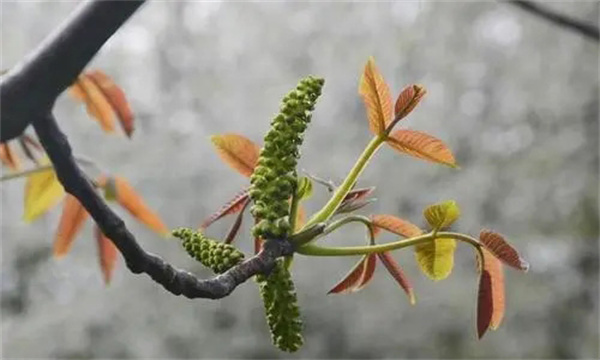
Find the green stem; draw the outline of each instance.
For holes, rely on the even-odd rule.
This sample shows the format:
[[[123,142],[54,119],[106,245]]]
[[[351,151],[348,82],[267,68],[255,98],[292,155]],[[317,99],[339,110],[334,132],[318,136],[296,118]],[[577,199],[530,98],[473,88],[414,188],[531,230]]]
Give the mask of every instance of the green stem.
[[[365,246],[341,247],[326,247],[310,244],[297,248],[296,252],[300,254],[312,256],[348,256],[361,255],[391,251],[424,243],[431,241],[437,238],[451,238],[468,243],[476,248],[481,254],[481,244],[476,239],[464,234],[452,232],[438,232],[437,235],[430,233],[385,244]]]
[[[371,233],[372,229],[371,230],[372,225],[370,220],[368,217],[360,215],[349,215],[333,222],[328,225],[320,232],[314,236],[310,237],[296,237],[298,238],[291,237],[290,240],[296,247],[301,247],[319,238],[327,235],[344,225],[353,222],[360,222],[366,225]]]
[[[289,220],[291,232],[292,234],[296,233],[297,213],[298,212],[299,200],[300,200],[297,191],[297,189],[295,189],[293,194],[292,197],[290,209]]]
[[[304,228],[306,228],[317,223],[326,221],[331,217],[342,202],[355,183],[358,177],[362,172],[368,163],[385,139],[384,134],[373,138],[367,146],[353,167],[348,174],[343,182],[336,190],[330,199],[321,210],[311,217],[305,225]]]

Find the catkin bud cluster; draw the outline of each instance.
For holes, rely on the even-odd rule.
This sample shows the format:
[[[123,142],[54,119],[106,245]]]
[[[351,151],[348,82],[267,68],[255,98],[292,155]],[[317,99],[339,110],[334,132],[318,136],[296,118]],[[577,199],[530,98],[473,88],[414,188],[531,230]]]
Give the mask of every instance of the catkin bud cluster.
[[[324,83],[323,79],[310,76],[300,81],[296,88],[284,97],[279,114],[272,120],[270,129],[264,139],[264,145],[257,164],[251,177],[251,185],[250,196],[254,203],[251,209],[252,215],[259,221],[253,228],[253,235],[262,238],[279,238],[290,232],[289,211],[289,200],[297,184],[297,178],[295,170],[299,156],[299,147],[303,141],[303,134],[311,118],[311,113]]]
[[[206,238],[202,233],[186,228],[180,228],[172,231],[172,235],[182,240],[182,245],[188,254],[205,266],[219,274],[242,262],[244,254],[231,245]]]
[[[290,273],[285,266],[283,259],[279,259],[276,263],[275,267],[269,276],[261,275],[256,275],[256,280],[259,284],[260,288],[260,293],[264,303],[267,321],[271,332],[272,340],[273,344],[283,351],[292,352],[296,351],[303,345],[303,338],[301,334],[302,326],[297,298],[293,282]]]

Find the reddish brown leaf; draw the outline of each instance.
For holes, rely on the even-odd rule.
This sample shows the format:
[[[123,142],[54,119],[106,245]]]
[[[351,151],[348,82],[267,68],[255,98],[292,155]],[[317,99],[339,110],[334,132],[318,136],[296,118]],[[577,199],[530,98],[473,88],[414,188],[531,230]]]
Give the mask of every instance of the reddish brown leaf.
[[[346,196],[336,211],[336,214],[348,213],[359,209],[376,200],[374,199],[367,199],[368,196],[374,191],[375,187],[365,188],[357,189],[350,191]]]
[[[453,155],[448,147],[440,140],[426,133],[413,130],[397,130],[392,133],[386,141],[390,146],[398,151],[412,156],[430,161],[447,165],[452,167],[456,167],[456,163]]]
[[[480,276],[478,295],[477,312],[477,325],[478,337],[481,339],[490,326],[493,312],[493,305],[492,282],[491,276],[489,272],[483,271]]]
[[[422,99],[426,93],[425,88],[421,85],[410,85],[401,91],[401,92],[396,101],[394,110],[395,114],[395,120],[399,120],[403,118],[409,114],[416,106]]]
[[[294,231],[301,229],[304,225],[306,221],[306,213],[304,208],[302,205],[298,205],[298,208],[296,218],[295,227]]]
[[[88,77],[95,83],[111,106],[113,111],[115,112],[124,131],[129,138],[134,130],[134,116],[124,92],[122,90],[112,79],[103,72],[98,70],[87,73]]]
[[[369,123],[369,127],[372,133],[376,135],[382,134],[386,127],[392,121],[392,100],[389,88],[376,66],[373,58],[370,56],[360,80],[359,93],[363,99],[367,110],[367,116]]]
[[[250,198],[248,197],[245,201],[235,220],[226,237],[224,241],[224,243],[229,244],[233,242],[240,228],[243,221],[243,215],[246,208],[250,202]]]
[[[365,287],[373,277],[376,265],[377,255],[373,253],[368,255],[364,265],[364,271],[360,282],[354,291],[358,291]]]
[[[20,162],[18,158],[14,153],[9,145],[5,143],[0,143],[0,161],[10,169],[14,171],[19,170],[20,166]]]
[[[68,89],[71,95],[85,103],[88,113],[97,120],[98,120],[103,130],[110,133],[114,132],[114,118],[113,109],[110,103],[100,89],[88,75],[83,74],[78,77],[76,82]]]
[[[408,238],[421,235],[423,233],[421,229],[415,225],[407,221],[397,217],[390,215],[372,215],[371,220],[376,230],[376,234],[378,233],[378,229],[383,229],[401,236]]]
[[[505,300],[504,277],[501,263],[493,254],[483,248],[482,250],[484,257],[484,265],[481,274],[478,301],[478,334],[480,339],[484,335],[488,328],[496,329],[501,325],[505,310]]]
[[[117,258],[118,250],[111,240],[103,234],[101,230],[97,227],[95,227],[95,234],[97,242],[98,252],[100,265],[103,275],[104,280],[107,285],[110,283],[115,267]]]
[[[114,181],[116,192],[116,199],[121,206],[122,206],[141,222],[157,233],[164,236],[168,233],[168,229],[164,224],[157,214],[152,211],[145,203],[141,197],[133,188],[126,179],[118,176],[114,177]]]
[[[344,294],[349,293],[356,292],[364,288],[372,278],[375,268],[376,257],[375,254],[364,255],[359,262],[351,269],[349,273],[332,288],[328,293]]]
[[[260,238],[255,238],[254,241],[254,253],[257,254],[260,252],[262,248],[262,244],[263,240]]]
[[[244,136],[236,134],[225,134],[223,135],[213,135],[211,139],[221,159],[231,167],[239,172],[243,175],[249,177],[252,175],[260,154],[260,147]]]
[[[63,211],[60,220],[56,234],[53,249],[54,257],[62,257],[68,253],[76,236],[82,227],[88,217],[88,213],[78,200],[74,196],[67,194],[64,201]]]
[[[416,301],[412,285],[397,262],[395,260],[389,252],[385,252],[379,253],[377,255],[393,278],[395,279],[405,292],[408,295],[411,305],[415,305]]]
[[[240,212],[245,206],[249,199],[248,189],[244,189],[236,194],[234,198],[228,202],[217,211],[203,221],[199,228],[201,231],[209,227],[213,223],[225,216],[234,214]]]
[[[482,230],[480,234],[480,242],[495,256],[507,265],[519,270],[528,271],[529,265],[525,260],[521,258],[515,248],[513,247],[499,234],[489,230]]]
[[[456,161],[449,148],[440,140],[428,134],[421,131],[411,130],[397,130],[390,134],[386,141],[391,147],[402,153],[413,156],[417,158],[435,162],[453,167],[456,167]]]

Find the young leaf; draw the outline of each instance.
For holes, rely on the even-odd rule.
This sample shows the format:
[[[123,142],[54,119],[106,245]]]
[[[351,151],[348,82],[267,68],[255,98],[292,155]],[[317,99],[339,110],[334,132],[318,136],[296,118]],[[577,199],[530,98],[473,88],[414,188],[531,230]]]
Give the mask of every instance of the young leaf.
[[[499,260],[486,249],[482,249],[484,257],[484,265],[480,277],[479,291],[478,296],[477,325],[479,339],[483,336],[488,328],[497,329],[501,323],[504,315],[505,307],[505,299],[504,278],[502,266]]]
[[[376,265],[377,255],[373,253],[374,254],[369,254],[365,262],[363,275],[360,282],[354,291],[358,291],[365,287],[373,277]]]
[[[351,269],[349,273],[332,288],[328,293],[329,294],[335,293],[336,294],[344,294],[359,291],[365,286],[372,276],[372,272],[374,271],[374,260],[369,259],[373,254],[363,256],[359,262]]]
[[[83,101],[85,104],[89,115],[95,118],[98,120],[103,130],[110,133],[114,132],[114,116],[112,106],[100,89],[88,75],[82,73],[77,80],[69,89],[70,94],[77,99]]]
[[[260,147],[244,136],[236,134],[224,134],[222,135],[213,135],[211,138],[212,143],[216,148],[219,155],[223,161],[243,175],[247,177],[251,176],[258,160],[260,151]]]
[[[4,143],[0,143],[0,161],[10,169],[16,172],[20,167],[20,163],[18,157],[14,153],[8,144]]]
[[[528,271],[529,265],[525,260],[521,258],[515,248],[513,247],[499,234],[489,230],[482,230],[480,234],[480,241],[491,253],[507,265],[519,270]]]
[[[401,236],[408,238],[421,235],[422,231],[419,227],[407,221],[397,217],[390,215],[372,215],[371,220],[376,229],[383,229]]]
[[[116,114],[123,129],[127,136],[130,138],[134,130],[134,118],[133,113],[126,98],[125,94],[119,86],[115,84],[113,80],[103,72],[98,70],[87,73],[88,76],[100,90]]]
[[[98,227],[95,227],[95,236],[97,241],[97,245],[100,265],[103,275],[104,280],[107,285],[110,283],[114,270],[116,263],[118,251],[116,247],[108,237],[106,237]]]
[[[361,208],[367,205],[372,202],[376,201],[376,199],[366,199],[375,189],[375,187],[370,187],[368,188],[363,188],[351,190],[346,196],[334,214],[339,214],[352,212]]]
[[[454,260],[454,253],[456,246],[456,241],[451,238],[438,238],[433,241],[422,244],[416,245],[415,248],[416,259],[422,271],[431,279],[435,281],[441,280],[447,277],[452,271]]]
[[[424,216],[429,224],[434,230],[438,230],[450,226],[460,215],[460,209],[455,201],[451,200],[450,200],[428,206],[424,211]]]
[[[395,120],[399,120],[407,116],[417,105],[422,99],[426,93],[425,88],[421,85],[410,85],[401,91],[401,92],[396,101],[394,111]]]
[[[199,228],[201,231],[207,228],[213,223],[225,216],[229,215],[234,214],[242,210],[250,198],[248,193],[248,189],[244,189],[236,194],[234,198],[228,202],[217,211],[203,221]]]
[[[307,199],[311,197],[313,192],[313,187],[312,182],[308,177],[304,176],[299,179],[296,194],[297,198],[298,196],[298,201],[301,201]]]
[[[388,271],[397,282],[402,288],[408,296],[410,301],[411,305],[415,305],[416,301],[412,285],[397,262],[395,260],[389,252],[383,252],[377,254],[379,258],[384,265]]]
[[[59,202],[64,193],[63,187],[57,178],[53,169],[46,170],[34,173],[28,176],[25,187],[24,220],[27,222],[31,222],[44,213]]]
[[[146,205],[140,196],[127,181],[126,179],[116,176],[114,180],[116,191],[116,201],[141,222],[160,235],[166,235],[169,231],[158,216]]]
[[[250,202],[250,198],[248,197],[247,197],[235,220],[226,237],[223,243],[230,244],[234,241],[237,234],[243,221],[243,215],[246,208]]]
[[[392,100],[389,88],[376,66],[373,57],[370,57],[365,67],[360,80],[359,93],[363,99],[367,110],[367,116],[369,123],[369,127],[372,133],[376,135],[383,133],[387,125],[391,122],[392,112]]]
[[[74,196],[67,194],[64,201],[63,211],[60,220],[56,234],[54,243],[53,252],[55,257],[62,257],[68,253],[75,238],[88,217],[88,213],[78,200]]]
[[[451,167],[457,167],[454,157],[449,148],[440,140],[426,133],[418,131],[405,129],[395,131],[390,134],[386,141],[391,147],[400,152],[422,159],[447,165]]]

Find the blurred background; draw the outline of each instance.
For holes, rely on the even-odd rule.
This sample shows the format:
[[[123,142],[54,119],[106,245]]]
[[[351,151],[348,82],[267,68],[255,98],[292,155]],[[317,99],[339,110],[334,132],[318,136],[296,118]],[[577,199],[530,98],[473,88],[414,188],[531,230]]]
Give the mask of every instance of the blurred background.
[[[87,115],[83,106],[63,94],[54,112],[77,153],[92,158],[106,170],[127,178],[170,227],[196,226],[243,187],[248,181],[220,161],[210,142],[209,135],[236,131],[260,143],[283,95],[310,73],[326,78],[326,84],[305,139],[300,167],[320,177],[341,181],[371,137],[357,86],[364,64],[372,54],[395,95],[408,83],[423,83],[429,91],[425,99],[402,125],[431,133],[451,146],[461,169],[449,169],[382,149],[360,179],[359,186],[375,186],[378,201],[361,212],[394,214],[421,225],[421,210],[430,203],[453,198],[461,205],[463,216],[453,228],[476,235],[483,226],[504,233],[532,265],[527,275],[506,268],[506,317],[501,327],[477,341],[475,322],[477,285],[472,249],[459,244],[452,276],[434,284],[419,271],[411,248],[394,254],[416,287],[417,305],[411,306],[400,288],[380,265],[368,289],[348,296],[325,294],[355,264],[357,258],[295,258],[294,275],[305,322],[305,346],[294,355],[282,353],[271,345],[256,284],[252,280],[221,301],[191,300],[171,295],[147,278],[129,273],[120,259],[113,282],[106,288],[99,269],[91,223],[86,225],[66,259],[52,259],[52,243],[62,206],[29,225],[22,220],[24,179],[2,182],[1,272],[2,358],[598,358],[598,156],[598,44],[507,4],[492,2],[305,3],[153,2],[146,3],[108,42],[88,67],[104,69],[125,90],[136,114],[136,131],[130,141],[123,134],[107,135]],[[2,2],[2,68],[12,67],[77,7],[77,2]],[[177,242],[160,238],[117,208],[143,247],[204,278],[211,275],[183,252]],[[598,2],[548,3],[549,7],[597,26],[600,13]],[[357,225],[328,238],[327,244],[361,244],[364,230]],[[314,211],[327,200],[327,191],[317,188],[306,209]],[[209,228],[209,235],[223,238],[233,218],[228,218]],[[248,216],[238,243],[245,251],[251,251]]]

